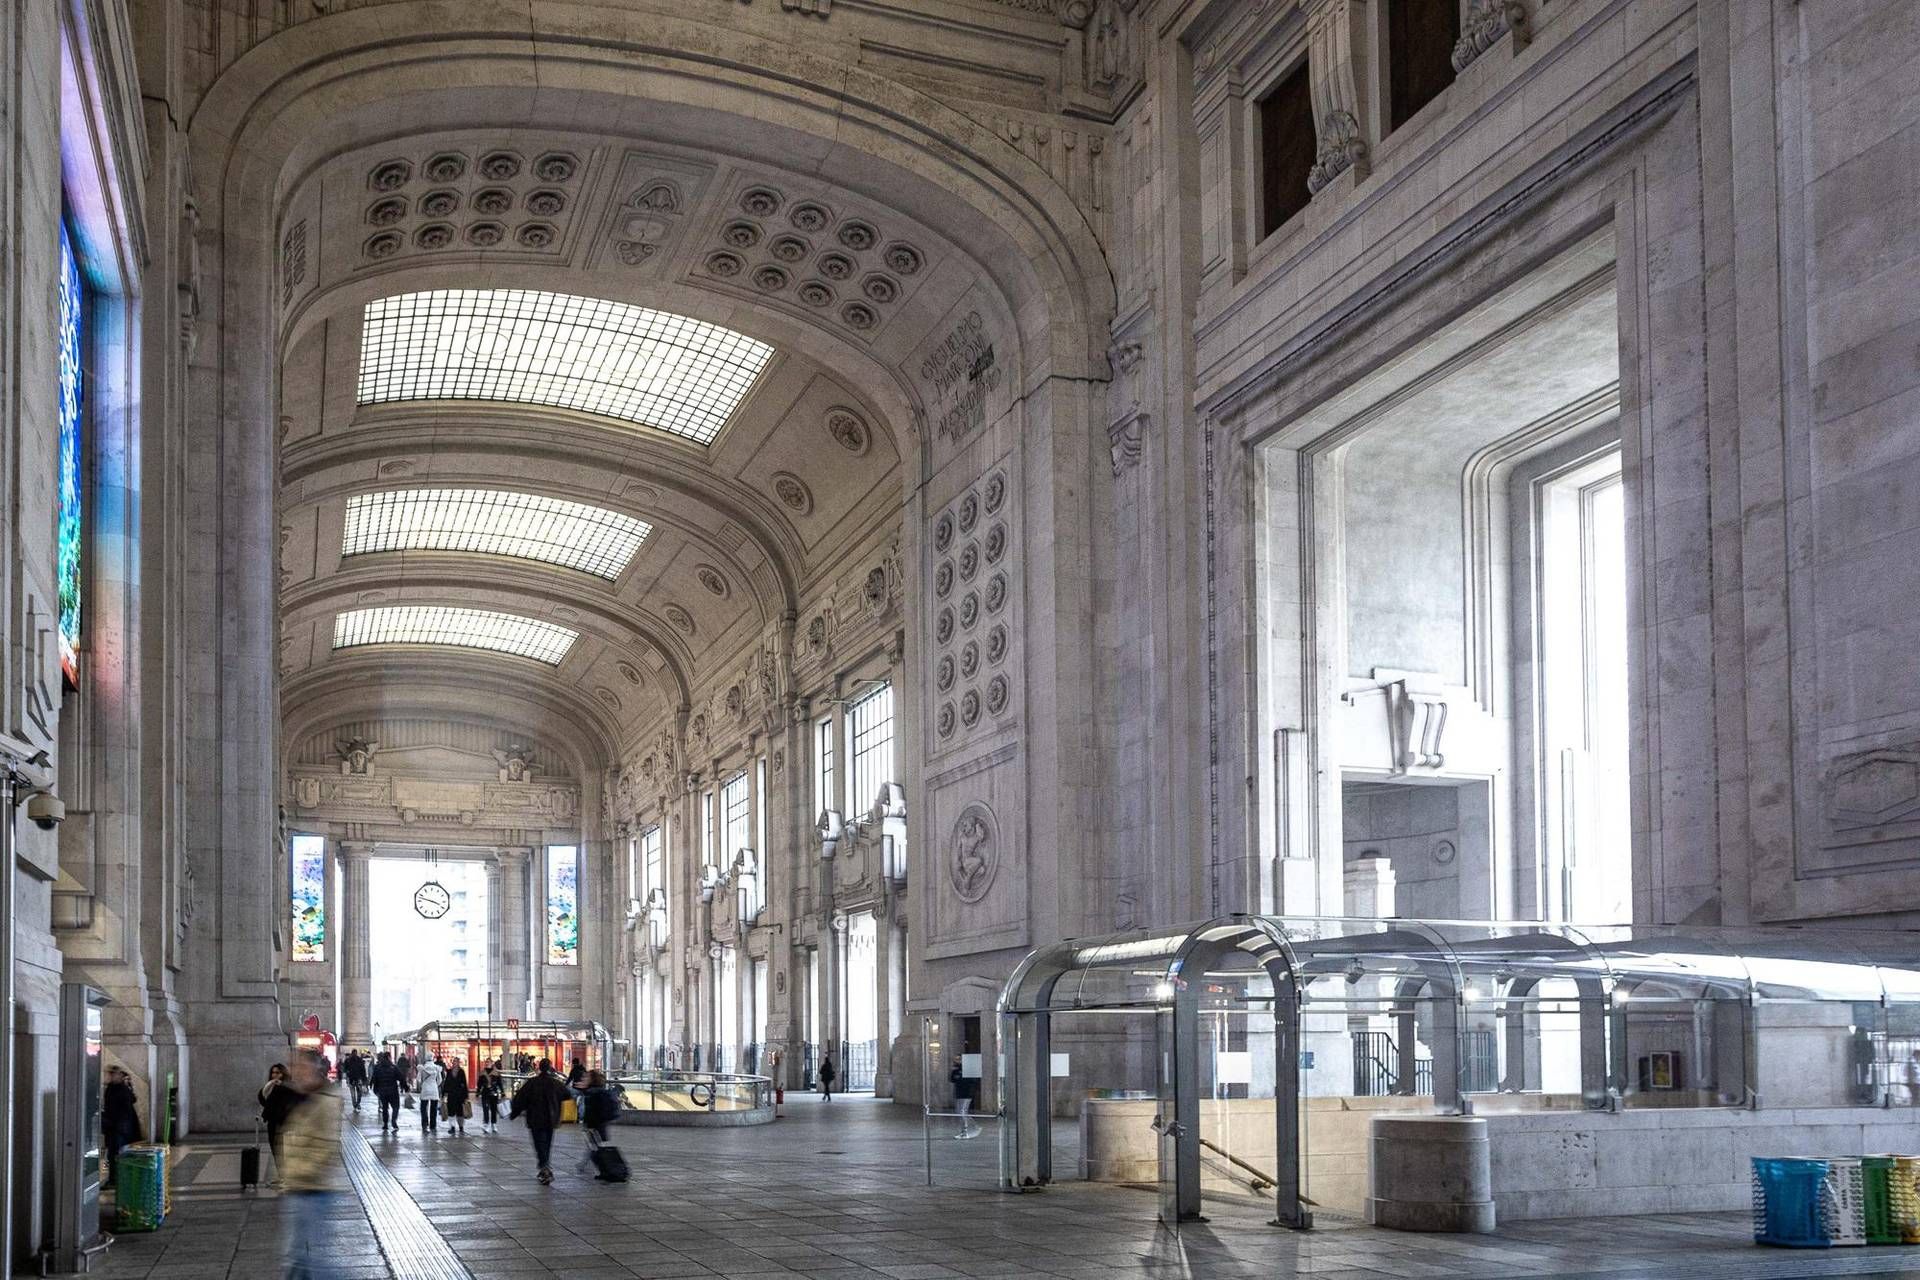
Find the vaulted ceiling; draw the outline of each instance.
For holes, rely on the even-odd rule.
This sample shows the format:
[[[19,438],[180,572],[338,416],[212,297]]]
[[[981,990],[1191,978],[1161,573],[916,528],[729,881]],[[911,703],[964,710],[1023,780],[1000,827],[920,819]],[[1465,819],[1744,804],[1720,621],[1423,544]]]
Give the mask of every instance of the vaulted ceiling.
[[[512,689],[517,717],[545,716],[553,732],[590,734],[604,763],[687,704],[702,672],[793,616],[811,582],[900,509],[904,445],[874,391],[877,353],[910,351],[971,284],[938,237],[818,182],[586,135],[448,131],[343,151],[293,186],[282,222],[281,604],[283,701],[290,727],[387,708],[485,703]]]

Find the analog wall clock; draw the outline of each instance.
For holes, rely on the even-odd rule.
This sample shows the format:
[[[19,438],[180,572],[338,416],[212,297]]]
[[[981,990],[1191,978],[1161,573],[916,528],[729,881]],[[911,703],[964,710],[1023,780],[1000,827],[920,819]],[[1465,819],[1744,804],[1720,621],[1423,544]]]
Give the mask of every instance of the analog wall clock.
[[[427,881],[414,894],[414,908],[421,917],[431,920],[443,917],[450,908],[450,895],[447,889],[437,881]]]

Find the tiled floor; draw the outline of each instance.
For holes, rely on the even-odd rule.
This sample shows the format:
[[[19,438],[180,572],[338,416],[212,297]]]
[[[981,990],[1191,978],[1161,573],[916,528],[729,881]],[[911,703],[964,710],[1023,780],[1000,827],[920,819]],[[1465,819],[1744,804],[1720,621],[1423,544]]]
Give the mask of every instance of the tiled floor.
[[[993,1192],[993,1130],[974,1142],[936,1141],[936,1187],[925,1186],[925,1146],[917,1115],[868,1099],[790,1101],[787,1118],[764,1128],[712,1131],[621,1129],[616,1134],[634,1169],[633,1182],[612,1187],[573,1171],[584,1145],[574,1130],[558,1137],[553,1187],[535,1184],[530,1144],[517,1124],[496,1135],[381,1137],[366,1115],[349,1157],[363,1206],[345,1208],[335,1223],[342,1280],[376,1277],[592,1277],[871,1278],[992,1277],[1312,1277],[1316,1280],[1384,1280],[1388,1277],[1744,1280],[1841,1275],[1920,1275],[1920,1248],[1803,1253],[1755,1249],[1739,1214],[1516,1224],[1490,1236],[1413,1236],[1326,1219],[1310,1234],[1271,1228],[1253,1208],[1208,1205],[1213,1220],[1173,1235],[1155,1228],[1153,1195],[1138,1190],[1065,1184],[1036,1195],[1012,1196]],[[110,1277],[257,1280],[278,1274],[279,1203],[269,1190],[256,1197],[236,1193],[238,1140],[206,1140],[182,1148],[174,1216],[158,1234],[122,1236],[95,1272]]]

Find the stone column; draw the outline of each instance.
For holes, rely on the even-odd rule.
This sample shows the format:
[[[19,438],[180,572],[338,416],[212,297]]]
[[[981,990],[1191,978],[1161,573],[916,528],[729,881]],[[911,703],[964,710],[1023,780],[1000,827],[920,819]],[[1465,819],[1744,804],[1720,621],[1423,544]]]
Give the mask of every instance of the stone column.
[[[875,907],[875,1006],[876,1015],[875,1042],[875,1095],[889,1098],[894,1095],[893,1048],[903,1023],[904,967],[904,931],[898,927],[894,896],[888,892]]]
[[[500,857],[497,852],[484,866],[488,907],[488,961],[487,976],[490,1019],[496,1020],[519,1015],[507,1009],[504,990],[505,918],[502,899],[504,879]]]
[[[824,1051],[833,1052],[840,1081],[844,1084],[846,1069],[841,1049],[847,1034],[845,1020],[848,919],[844,913],[830,910],[820,932],[822,996],[820,1003],[823,1027],[821,1041]],[[825,863],[828,878],[832,876],[832,863]]]
[[[528,880],[532,848],[503,848],[496,858],[500,885],[500,968],[497,1016],[504,1018],[532,1017],[534,958],[530,895]]]
[[[346,1047],[371,1046],[370,877],[371,848],[363,844],[343,842],[339,843],[339,869],[343,879],[341,950],[342,1039]]]

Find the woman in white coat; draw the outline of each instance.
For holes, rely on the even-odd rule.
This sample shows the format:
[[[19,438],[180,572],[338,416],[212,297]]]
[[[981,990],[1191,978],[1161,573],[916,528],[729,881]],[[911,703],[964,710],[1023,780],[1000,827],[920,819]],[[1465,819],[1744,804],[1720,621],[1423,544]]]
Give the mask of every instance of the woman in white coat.
[[[416,1089],[423,1132],[437,1132],[438,1128],[441,1091],[441,1084],[444,1077],[444,1068],[438,1059],[422,1061],[417,1070]]]

